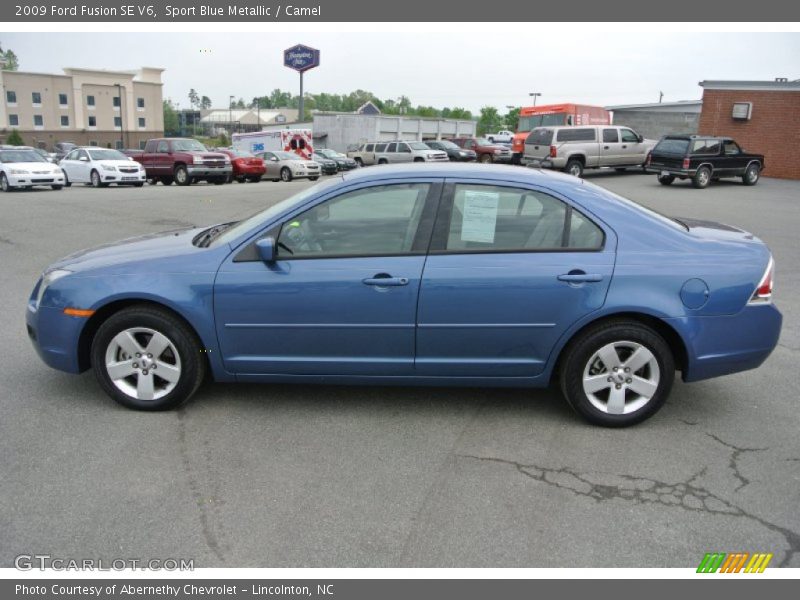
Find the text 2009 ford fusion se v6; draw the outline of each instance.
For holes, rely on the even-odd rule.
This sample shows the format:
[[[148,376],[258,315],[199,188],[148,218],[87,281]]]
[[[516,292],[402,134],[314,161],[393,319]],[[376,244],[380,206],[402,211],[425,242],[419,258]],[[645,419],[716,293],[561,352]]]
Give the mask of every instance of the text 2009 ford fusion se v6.
[[[150,410],[171,408],[191,397],[209,371],[215,381],[543,387],[556,380],[569,404],[588,421],[605,426],[628,426],[654,415],[668,396],[676,370],[689,382],[759,367],[775,347],[783,318],[772,302],[773,261],[767,246],[747,232],[713,222],[667,218],[582,180],[556,173],[484,165],[424,164],[359,170],[328,180],[243,221],[150,235],[77,253],[50,266],[36,284],[27,307],[27,331],[41,357],[48,365],[74,374],[92,368],[105,392],[127,407]]]

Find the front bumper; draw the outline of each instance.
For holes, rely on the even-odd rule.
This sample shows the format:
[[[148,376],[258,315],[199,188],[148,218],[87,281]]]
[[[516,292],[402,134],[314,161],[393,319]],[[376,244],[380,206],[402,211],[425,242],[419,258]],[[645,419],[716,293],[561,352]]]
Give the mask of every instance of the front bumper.
[[[81,332],[87,321],[86,318],[69,316],[64,314],[61,308],[40,306],[37,310],[35,303],[35,298],[31,298],[28,303],[26,314],[26,326],[29,338],[38,354],[47,365],[55,369],[71,373],[81,373],[78,356],[78,343]]]
[[[187,171],[190,177],[197,178],[215,177],[226,178],[232,174],[232,165],[227,165],[223,167],[213,167],[194,164],[196,165],[187,165]]]
[[[117,172],[102,171],[102,181],[105,183],[132,184],[137,183],[144,183],[146,180],[146,172],[143,170],[135,172],[127,173],[117,171]]]
[[[339,171],[347,171],[355,169],[359,166],[355,161],[352,162],[338,162],[337,167]]]
[[[319,177],[321,174],[321,170],[318,168],[313,170],[309,170],[304,168],[298,168],[296,169],[292,169],[292,173],[293,177],[297,178],[314,177]]]
[[[15,175],[7,172],[6,175],[10,187],[24,187],[42,185],[65,185],[65,180],[63,172],[56,174],[38,174],[32,173]]]
[[[739,313],[734,315],[699,317],[686,317],[667,319],[668,323],[681,333],[687,348],[687,365],[682,375],[685,382],[696,381],[756,368],[764,362],[777,345],[782,323],[782,314],[773,304],[748,306]]]

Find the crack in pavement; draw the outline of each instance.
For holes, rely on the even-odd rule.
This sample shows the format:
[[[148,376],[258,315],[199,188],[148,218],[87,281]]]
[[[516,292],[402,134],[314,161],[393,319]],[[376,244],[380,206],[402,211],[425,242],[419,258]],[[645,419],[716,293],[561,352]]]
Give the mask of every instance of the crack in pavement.
[[[706,432],[706,435],[710,437],[722,445],[732,450],[731,456],[729,462],[729,467],[733,470],[734,476],[740,481],[740,485],[735,488],[733,492],[736,492],[750,483],[750,480],[742,475],[738,468],[738,464],[737,462],[740,455],[746,452],[758,452],[768,450],[770,448],[741,448],[726,442],[713,434]]]
[[[551,468],[494,457],[458,454],[462,458],[511,466],[524,476],[539,482],[600,502],[617,499],[642,504],[654,504],[707,514],[727,516],[751,520],[782,536],[789,547],[779,566],[787,566],[793,557],[800,552],[800,533],[772,523],[737,506],[694,482],[707,471],[705,467],[684,482],[670,483],[648,478],[622,474],[580,473],[567,467]]]

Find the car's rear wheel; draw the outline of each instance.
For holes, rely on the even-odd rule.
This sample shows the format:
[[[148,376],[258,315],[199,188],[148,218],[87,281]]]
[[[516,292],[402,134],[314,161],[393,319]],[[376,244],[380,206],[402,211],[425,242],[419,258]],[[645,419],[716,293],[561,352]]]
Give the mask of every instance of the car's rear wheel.
[[[201,354],[201,345],[189,327],[169,312],[157,308],[139,306],[125,309],[108,318],[99,328],[92,343],[91,354],[92,367],[101,386],[108,395],[124,406],[140,410],[164,410],[172,408],[185,401],[194,394],[202,382],[205,374],[206,364]]]
[[[578,159],[570,159],[567,163],[564,170],[569,174],[577,177],[581,177],[583,173],[584,167],[583,162]]]
[[[291,170],[287,167],[283,167],[280,172],[281,177],[281,181],[288,182],[292,181],[293,177]]]
[[[378,160],[378,165],[383,165],[388,164],[388,160],[383,158]]]
[[[187,168],[183,165],[180,165],[174,169],[174,180],[177,185],[182,186],[187,186],[191,184],[191,177],[189,176]]]
[[[658,178],[658,182],[662,185],[666,185],[664,186],[670,185],[674,182],[675,178],[675,176],[671,175],[665,175],[663,176],[659,175]]]
[[[639,423],[656,413],[664,403],[670,392],[674,378],[674,359],[670,348],[661,336],[649,327],[635,321],[611,321],[586,331],[570,344],[562,360],[560,374],[561,389],[569,405],[586,420],[597,425],[612,427],[622,427]]]
[[[4,192],[8,192],[12,190],[12,187],[9,182],[5,173],[0,173],[0,188]]]
[[[694,188],[701,189],[707,187],[711,180],[711,170],[707,167],[703,166],[698,168],[695,174],[692,178],[692,184]]]
[[[758,181],[760,177],[760,167],[756,164],[750,164],[747,168],[742,178],[744,184],[750,186],[755,185]]]
[[[357,158],[354,159],[358,167],[363,167],[363,161],[362,159],[357,157]]]
[[[479,162],[484,163],[489,163],[493,162],[493,157],[491,154],[486,153],[482,154],[481,154],[479,158]]]

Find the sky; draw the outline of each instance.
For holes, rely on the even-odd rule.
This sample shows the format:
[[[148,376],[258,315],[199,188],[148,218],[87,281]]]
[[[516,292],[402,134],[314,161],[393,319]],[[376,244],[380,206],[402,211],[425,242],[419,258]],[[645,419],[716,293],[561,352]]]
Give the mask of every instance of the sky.
[[[777,77],[800,79],[800,33],[656,33],[638,30],[632,23],[629,32],[610,31],[603,35],[603,23],[597,23],[598,36],[585,32],[567,36],[570,25],[531,24],[541,32],[507,35],[493,30],[500,24],[488,24],[486,33],[411,33],[303,32],[289,33],[0,33],[0,44],[18,55],[22,71],[61,73],[63,66],[128,70],[144,66],[164,67],[164,96],[187,108],[190,87],[211,98],[215,107],[226,108],[230,94],[247,101],[278,88],[298,93],[298,75],[282,65],[282,51],[298,42],[321,50],[321,66],[305,74],[306,92],[346,93],[360,88],[385,99],[408,95],[413,105],[463,107],[476,112],[487,104],[505,112],[507,106],[529,106],[531,92],[538,92],[537,104],[565,102],[606,105],[657,102],[662,91],[665,101],[694,100],[703,96],[697,82],[708,79],[771,80]]]

